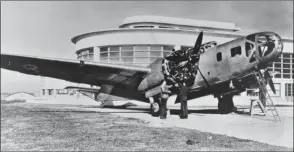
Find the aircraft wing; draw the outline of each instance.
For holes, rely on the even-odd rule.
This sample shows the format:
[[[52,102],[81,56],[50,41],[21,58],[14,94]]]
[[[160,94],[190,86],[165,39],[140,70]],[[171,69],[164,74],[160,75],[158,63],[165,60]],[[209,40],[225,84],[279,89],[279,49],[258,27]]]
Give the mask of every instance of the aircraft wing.
[[[138,85],[151,70],[150,68],[134,66],[120,65],[116,64],[85,61],[83,63],[78,60],[73,60],[50,58],[19,55],[5,54],[1,54],[1,68],[19,72],[31,75],[36,75],[54,78],[61,79],[68,81],[77,83],[81,83],[99,86],[103,84],[107,84],[115,86],[120,86],[126,88],[137,90]]]

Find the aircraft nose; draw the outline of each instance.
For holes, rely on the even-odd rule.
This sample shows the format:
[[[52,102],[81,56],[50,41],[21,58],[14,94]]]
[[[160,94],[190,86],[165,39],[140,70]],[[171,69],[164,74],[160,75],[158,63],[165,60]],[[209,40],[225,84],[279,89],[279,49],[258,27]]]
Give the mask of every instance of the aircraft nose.
[[[277,56],[281,54],[283,49],[283,43],[281,38],[278,34],[271,32],[262,32],[264,33],[260,33],[257,37],[257,42],[259,47],[258,48],[259,53],[261,58],[268,56]]]
[[[277,53],[281,54],[283,50],[283,43],[282,39],[279,35],[275,34],[276,40],[277,40],[276,43],[275,47],[276,45],[275,49],[277,52]]]

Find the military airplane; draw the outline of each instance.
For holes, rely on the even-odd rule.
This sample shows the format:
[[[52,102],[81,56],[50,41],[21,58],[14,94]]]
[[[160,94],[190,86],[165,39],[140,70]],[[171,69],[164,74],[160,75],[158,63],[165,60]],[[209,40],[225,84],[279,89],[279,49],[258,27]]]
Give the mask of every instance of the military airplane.
[[[233,96],[238,94],[244,91],[248,88],[259,88],[258,82],[261,80],[256,77],[256,73],[262,74],[262,78],[268,83],[275,94],[275,89],[270,75],[266,68],[267,64],[276,60],[283,50],[283,43],[281,38],[278,34],[271,32],[263,32],[255,33],[242,37],[233,40],[219,45],[215,41],[202,44],[203,32],[199,32],[195,45],[190,50],[194,53],[201,52],[200,58],[197,64],[198,72],[194,81],[194,84],[189,88],[188,100],[208,95],[213,95],[219,100],[218,107],[219,111],[224,114],[232,112],[234,107]],[[163,58],[159,58],[147,67],[143,67],[88,61],[72,60],[9,54],[1,53],[1,68],[19,72],[31,75],[37,75],[61,79],[77,83],[83,83],[100,87],[95,94],[102,93],[117,96],[134,100],[150,103],[150,111],[153,116],[159,116],[160,102],[159,103],[161,90],[160,86],[164,79],[162,71],[162,62]]]

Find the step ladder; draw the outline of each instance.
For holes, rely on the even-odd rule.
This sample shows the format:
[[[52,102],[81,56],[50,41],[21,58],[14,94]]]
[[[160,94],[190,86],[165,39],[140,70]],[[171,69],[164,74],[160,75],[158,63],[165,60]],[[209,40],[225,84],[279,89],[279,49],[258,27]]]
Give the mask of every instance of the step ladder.
[[[271,111],[274,118],[275,122],[281,122],[281,119],[276,108],[274,104],[266,87],[263,87],[263,84],[261,84],[265,82],[260,82],[259,80],[265,81],[260,72],[255,72],[255,73],[259,87],[260,87],[261,92],[258,92],[263,94],[266,100],[266,104],[268,104],[265,106],[269,108],[265,111]]]

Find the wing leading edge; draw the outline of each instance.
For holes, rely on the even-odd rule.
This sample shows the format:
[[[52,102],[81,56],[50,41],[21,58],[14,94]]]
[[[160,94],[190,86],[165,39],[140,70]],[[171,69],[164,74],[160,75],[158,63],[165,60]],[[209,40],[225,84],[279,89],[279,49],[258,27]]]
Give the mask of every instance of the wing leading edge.
[[[151,72],[150,68],[122,65],[106,63],[95,62],[89,61],[80,62],[79,60],[73,60],[52,58],[38,57],[22,55],[5,54],[1,54],[1,68],[19,72],[31,75],[36,75],[54,78],[60,79],[77,83],[82,83],[94,85],[99,86],[103,84],[107,84],[115,86],[119,86],[121,88],[127,88],[135,91],[140,83],[144,78],[147,74]]]

